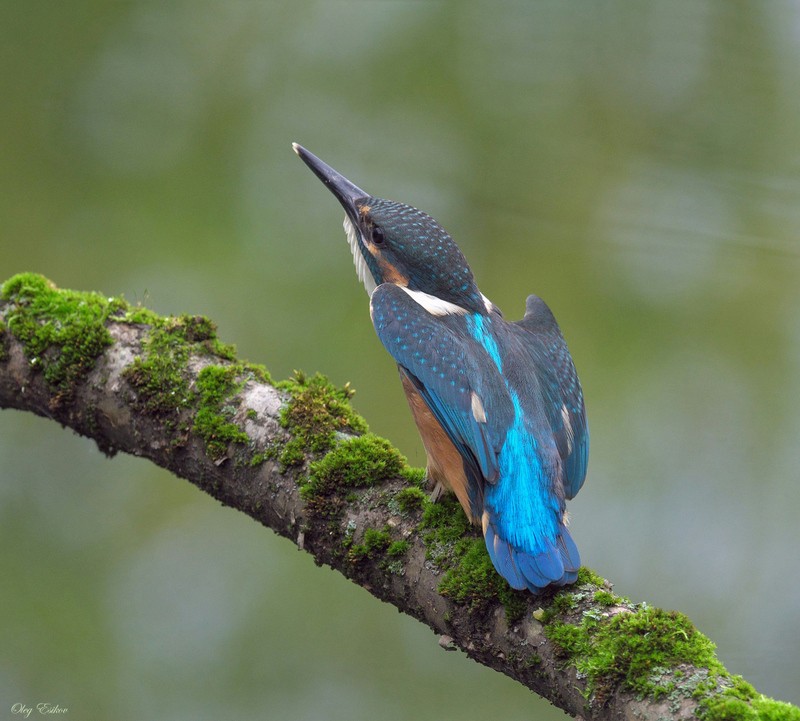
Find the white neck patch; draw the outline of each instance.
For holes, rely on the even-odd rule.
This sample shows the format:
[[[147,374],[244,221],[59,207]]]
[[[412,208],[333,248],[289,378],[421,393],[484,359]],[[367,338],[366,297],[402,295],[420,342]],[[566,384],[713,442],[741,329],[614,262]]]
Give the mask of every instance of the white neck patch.
[[[432,315],[439,317],[447,315],[466,315],[469,311],[461,306],[421,291],[411,290],[405,286],[400,286],[410,297]]]
[[[481,296],[484,303],[485,309],[486,307],[487,312],[491,314],[492,312],[499,313],[499,309],[484,295],[481,292]]]
[[[351,251],[354,263],[359,280],[363,283],[368,294],[371,296],[376,287],[375,281],[363,255],[360,246],[359,232],[348,216],[345,215],[343,225]]]

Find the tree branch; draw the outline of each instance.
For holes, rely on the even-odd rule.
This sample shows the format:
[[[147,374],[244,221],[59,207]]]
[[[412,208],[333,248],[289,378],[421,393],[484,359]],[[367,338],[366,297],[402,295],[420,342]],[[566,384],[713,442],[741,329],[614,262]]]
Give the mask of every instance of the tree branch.
[[[682,615],[632,603],[611,593],[611,584],[582,568],[578,585],[536,597],[511,590],[492,569],[479,534],[469,526],[456,502],[430,503],[421,488],[422,472],[411,469],[389,443],[369,433],[363,420],[349,408],[349,389],[337,390],[319,376],[274,384],[263,367],[237,361],[233,349],[220,343],[209,320],[197,317],[163,318],[118,299],[57,289],[40,276],[25,274],[6,281],[0,294],[0,407],[24,410],[48,417],[92,439],[110,456],[119,451],[147,458],[278,533],[382,599],[430,626],[447,648],[460,648],[476,661],[508,675],[572,715],[592,719],[710,719],[766,718],[800,720],[800,708],[761,697],[743,680],[728,674],[714,655],[713,645]]]

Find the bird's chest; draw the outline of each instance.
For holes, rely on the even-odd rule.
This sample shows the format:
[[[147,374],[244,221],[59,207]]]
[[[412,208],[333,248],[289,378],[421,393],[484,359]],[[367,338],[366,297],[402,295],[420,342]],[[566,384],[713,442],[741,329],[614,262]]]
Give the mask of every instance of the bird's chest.
[[[469,485],[465,472],[463,459],[430,409],[403,371],[401,370],[400,375],[404,391],[413,417],[427,454],[427,475],[434,484],[440,484],[455,494],[466,514],[474,523],[478,523],[480,511],[471,507]]]

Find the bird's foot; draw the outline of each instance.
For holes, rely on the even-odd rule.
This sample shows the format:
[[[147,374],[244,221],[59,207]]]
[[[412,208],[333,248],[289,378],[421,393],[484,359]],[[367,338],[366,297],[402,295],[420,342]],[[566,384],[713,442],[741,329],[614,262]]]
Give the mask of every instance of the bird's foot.
[[[442,483],[436,482],[434,487],[430,494],[429,499],[432,503],[437,503],[441,497],[447,490]]]

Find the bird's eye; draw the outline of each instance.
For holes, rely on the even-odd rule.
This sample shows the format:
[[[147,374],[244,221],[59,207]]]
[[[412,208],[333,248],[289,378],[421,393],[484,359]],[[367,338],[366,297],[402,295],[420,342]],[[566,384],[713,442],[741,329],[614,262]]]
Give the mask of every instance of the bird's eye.
[[[384,235],[383,230],[377,225],[372,228],[371,238],[372,242],[376,245],[381,245],[384,241]]]

